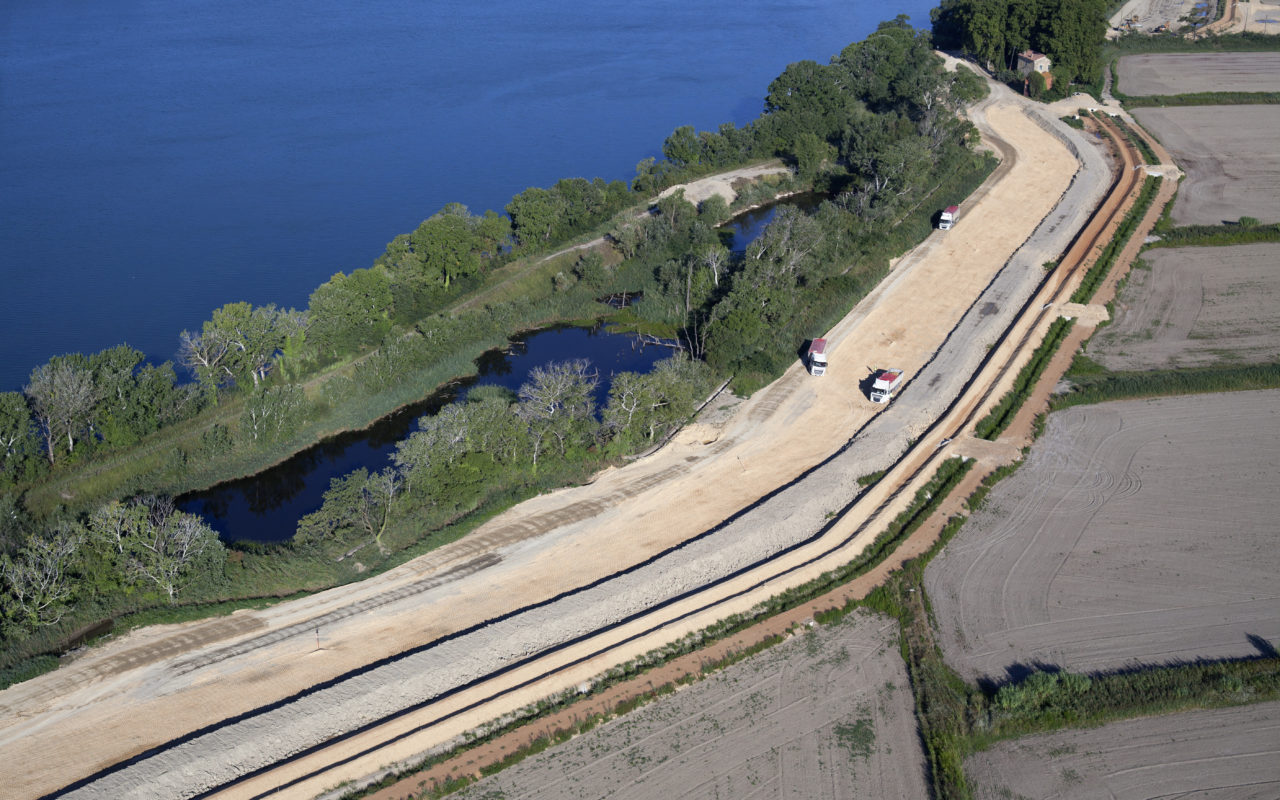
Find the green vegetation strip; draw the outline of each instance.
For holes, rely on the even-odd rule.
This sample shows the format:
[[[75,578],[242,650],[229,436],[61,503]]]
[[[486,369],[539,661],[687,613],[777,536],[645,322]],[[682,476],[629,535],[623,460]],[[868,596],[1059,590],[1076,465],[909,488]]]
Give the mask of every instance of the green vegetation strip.
[[[1083,278],[1081,285],[1071,297],[1072,303],[1088,303],[1141,222],[1159,190],[1162,178],[1150,175],[1145,181],[1136,202],[1124,219],[1115,234],[1105,247],[1102,253]]]
[[[1069,372],[1067,378],[1074,384],[1070,392],[1054,397],[1050,409],[1057,410],[1077,405],[1125,399],[1280,388],[1280,363],[1263,364],[1128,372],[1074,372]]]
[[[1161,163],[1153,149],[1144,137],[1130,126],[1122,117],[1112,117],[1112,122],[1120,128],[1129,142],[1135,146],[1142,155],[1145,163],[1152,165]]]
[[[1148,244],[1147,248],[1185,247],[1198,246],[1226,246],[1280,241],[1280,223],[1265,225],[1254,223],[1249,225],[1246,217],[1242,222],[1222,225],[1197,225],[1174,227],[1162,231],[1156,228],[1161,238]]]
[[[1280,92],[1222,92],[1204,92],[1168,95],[1146,95],[1138,96],[1116,95],[1127,108],[1152,107],[1175,107],[1217,105],[1270,104],[1280,103]]]
[[[1073,320],[1058,317],[1051,325],[1043,340],[1034,352],[1029,362],[1019,371],[1012,389],[1002,397],[995,407],[976,424],[975,433],[981,439],[995,440],[1011,423],[1022,406],[1032,393],[1036,383],[1073,326]]]

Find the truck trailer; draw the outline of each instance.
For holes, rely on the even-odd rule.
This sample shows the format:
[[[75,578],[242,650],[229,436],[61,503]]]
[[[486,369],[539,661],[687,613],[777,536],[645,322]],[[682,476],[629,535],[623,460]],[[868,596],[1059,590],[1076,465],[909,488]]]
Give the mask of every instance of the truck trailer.
[[[948,230],[953,226],[958,216],[958,206],[952,205],[944,209],[941,214],[938,226],[940,230]]]
[[[881,372],[877,375],[870,393],[870,399],[877,403],[888,403],[892,398],[894,392],[898,389],[902,382],[904,373],[903,369],[888,369]]]
[[[812,341],[807,356],[807,363],[810,374],[814,376],[820,376],[825,373],[827,365],[827,360],[825,352],[827,342],[825,338],[817,338]]]

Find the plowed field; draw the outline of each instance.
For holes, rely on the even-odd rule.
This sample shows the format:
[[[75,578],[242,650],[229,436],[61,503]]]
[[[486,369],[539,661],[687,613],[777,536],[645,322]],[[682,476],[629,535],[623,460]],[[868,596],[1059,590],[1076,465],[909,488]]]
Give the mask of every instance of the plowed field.
[[[1131,96],[1225,91],[1254,92],[1280,91],[1280,53],[1270,52],[1246,53],[1206,53],[1150,54],[1127,56],[1120,59],[1117,66],[1120,91]]]
[[[1187,173],[1172,212],[1172,218],[1178,225],[1201,224],[1219,224],[1249,215],[1265,222],[1280,221],[1280,149],[1276,145],[1276,131],[1280,129],[1280,105],[1241,105],[1135,109],[1134,116],[1161,141]]]
[[[1280,795],[1280,702],[1201,711],[1123,721],[1094,729],[1065,731],[1004,742],[965,761],[978,800],[1013,798],[1109,798],[1113,800],[1145,800],[1149,798],[1213,798],[1217,800],[1272,800]]]
[[[1280,548],[1275,547],[1275,498],[1280,495],[1280,390],[1085,405],[1054,414],[1024,467],[994,488],[984,510],[977,512],[925,573],[947,661],[966,676],[999,681],[1042,662],[1080,672],[1187,659],[1257,655],[1252,638],[1280,639],[1280,589],[1273,578],[1280,568]]]
[[[1149,269],[1134,269],[1116,302],[1113,324],[1100,330],[1091,343],[1088,354],[1112,370],[1134,370],[1205,365],[1227,361],[1258,362],[1280,360],[1280,253],[1280,244],[1270,243],[1227,247],[1203,247],[1149,250],[1143,257]]]
[[[896,623],[877,615],[851,617],[839,625],[815,629],[624,717],[610,722],[455,795],[460,800],[502,797],[539,798],[784,798],[865,798],[926,797],[925,764],[913,717],[912,701],[905,668],[895,646]]]

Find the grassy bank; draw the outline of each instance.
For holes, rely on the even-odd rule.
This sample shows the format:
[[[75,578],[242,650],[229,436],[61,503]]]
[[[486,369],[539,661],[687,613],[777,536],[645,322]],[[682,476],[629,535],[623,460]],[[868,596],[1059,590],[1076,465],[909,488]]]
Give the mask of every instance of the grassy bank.
[[[993,409],[975,425],[975,436],[987,440],[995,440],[1012,422],[1018,412],[1034,390],[1036,384],[1061,344],[1070,332],[1075,321],[1064,318],[1057,318],[1051,324],[1044,338],[1015,378],[1013,388],[1003,396]]]
[[[1146,249],[1163,248],[1214,246],[1223,246],[1275,242],[1280,241],[1280,223],[1265,225],[1251,222],[1246,219],[1240,222],[1221,225],[1197,225],[1162,228],[1158,225],[1155,231],[1161,238],[1146,245]]]
[[[1077,405],[1092,404],[1115,400],[1280,388],[1280,363],[1122,372],[1112,372],[1083,355],[1078,355],[1065,377],[1072,387],[1066,392],[1051,398],[1051,410],[1058,410]]]
[[[1072,295],[1071,303],[1088,303],[1092,298],[1143,219],[1158,193],[1162,178],[1155,176],[1149,176],[1145,180],[1136,201],[1095,262],[1086,273],[1079,287]]]

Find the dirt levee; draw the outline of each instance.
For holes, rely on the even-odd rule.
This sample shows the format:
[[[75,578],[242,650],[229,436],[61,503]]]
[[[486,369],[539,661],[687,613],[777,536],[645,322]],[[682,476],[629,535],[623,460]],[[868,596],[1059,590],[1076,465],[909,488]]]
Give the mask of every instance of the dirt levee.
[[[1276,146],[1276,131],[1280,130],[1280,106],[1269,105],[1136,108],[1133,115],[1161,141],[1187,173],[1172,212],[1172,218],[1178,224],[1219,224],[1248,215],[1266,222],[1280,221],[1280,147]]]
[[[1131,96],[1233,91],[1240,92],[1280,92],[1280,53],[1270,52],[1248,53],[1211,53],[1147,54],[1122,57],[1118,63],[1118,90]]]
[[[878,615],[857,615],[836,626],[814,629],[622,718],[610,722],[457,794],[459,800],[499,797],[542,798],[740,798],[744,797],[863,798],[926,797],[925,762],[916,730],[906,669],[894,645],[897,623]]]
[[[1226,361],[1258,362],[1280,360],[1280,252],[1280,244],[1269,243],[1228,247],[1206,247],[1150,250],[1142,257],[1148,268],[1133,270],[1115,305],[1113,323],[1099,331],[1090,345],[1089,355],[1114,371],[1209,365]]]
[[[1237,657],[1258,654],[1248,637],[1280,638],[1280,588],[1273,577],[1280,568],[1280,548],[1275,547],[1275,499],[1280,493],[1280,389],[1082,406],[1052,415],[1047,430],[1019,471],[994,487],[985,509],[975,514],[926,571],[926,583],[937,614],[939,632],[948,661],[966,676],[1000,680],[1028,665],[1044,662],[1075,671],[1093,671],[1182,659]]]
[[[1280,702],[1187,713],[1123,721],[1088,730],[1064,731],[1001,743],[966,760],[965,767],[979,800],[1016,797],[1053,798],[1110,798],[1114,800],[1144,800],[1148,798],[1194,797],[1221,800],[1269,800],[1280,796]]]

